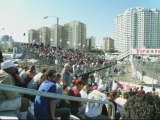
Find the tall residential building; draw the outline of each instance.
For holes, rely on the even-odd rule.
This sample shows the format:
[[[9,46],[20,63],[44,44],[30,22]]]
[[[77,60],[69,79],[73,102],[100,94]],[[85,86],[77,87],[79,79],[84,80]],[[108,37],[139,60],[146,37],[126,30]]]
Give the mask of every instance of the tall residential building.
[[[117,16],[115,20],[115,49],[119,50],[120,51],[125,51],[130,49],[141,48],[160,48],[160,10],[154,9],[147,9],[143,7],[137,7],[135,8],[130,8],[125,11],[120,15]]]
[[[66,44],[67,45],[66,47],[70,48],[81,49],[86,47],[86,26],[85,24],[78,21],[74,21],[66,24],[64,24],[63,31],[63,38],[62,38]]]
[[[114,40],[113,39],[109,37],[105,37],[104,39],[103,37],[103,43],[102,48],[104,52],[112,50],[114,50]]]
[[[12,38],[12,36],[5,35],[1,38],[0,43],[0,50],[3,51],[10,49],[13,49],[14,41]]]
[[[39,40],[39,34],[38,30],[31,29],[29,30],[28,31],[28,43],[33,43],[31,42],[35,41]]]
[[[38,30],[39,32],[39,36],[40,40],[43,44],[48,46],[49,45],[50,45],[51,32],[51,28],[47,27],[43,27]]]
[[[95,48],[95,38],[96,37],[92,36],[88,38],[87,39],[87,44],[86,45],[88,46],[86,46],[89,51]]]
[[[64,46],[63,42],[64,42],[62,38],[62,28],[64,28],[60,25],[58,25],[58,45],[57,43],[57,24],[55,25],[53,25],[51,29],[51,39],[50,43],[51,41],[51,46],[56,47],[57,45],[60,47],[64,47],[63,44]]]

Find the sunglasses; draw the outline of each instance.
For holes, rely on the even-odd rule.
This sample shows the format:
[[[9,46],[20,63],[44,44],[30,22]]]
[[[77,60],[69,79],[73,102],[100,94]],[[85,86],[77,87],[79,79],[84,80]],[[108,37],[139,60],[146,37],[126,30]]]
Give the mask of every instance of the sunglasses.
[[[52,75],[52,78],[55,78],[56,76],[57,75]]]

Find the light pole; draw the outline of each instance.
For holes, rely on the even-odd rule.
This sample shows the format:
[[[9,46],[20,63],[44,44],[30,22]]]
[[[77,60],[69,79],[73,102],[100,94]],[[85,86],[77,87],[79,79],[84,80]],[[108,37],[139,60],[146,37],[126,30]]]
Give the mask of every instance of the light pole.
[[[56,68],[56,72],[58,69],[58,56],[57,51],[58,53],[58,38],[59,34],[58,36],[58,30],[59,18],[54,16],[47,16],[42,19],[46,19],[50,17],[55,18],[57,22],[57,36],[56,49],[56,58],[55,62]]]

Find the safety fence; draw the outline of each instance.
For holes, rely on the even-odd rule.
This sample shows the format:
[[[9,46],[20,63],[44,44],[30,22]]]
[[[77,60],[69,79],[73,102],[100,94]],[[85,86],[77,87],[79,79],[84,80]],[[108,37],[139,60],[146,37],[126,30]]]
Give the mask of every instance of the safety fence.
[[[153,62],[149,61],[145,60],[147,61],[141,60],[134,60],[134,64],[136,68],[136,70],[143,74],[144,76],[148,76],[149,77],[157,80],[160,81],[160,74],[159,76],[160,70],[160,62],[156,61],[158,62]]]
[[[45,97],[54,98],[63,99],[75,101],[87,102],[98,103],[103,104],[107,104],[111,105],[112,109],[112,112],[111,119],[115,119],[115,108],[113,103],[109,101],[107,103],[103,101],[90,99],[75,97],[69,96],[58,94],[46,92],[44,92],[36,90],[25,88],[15,86],[3,84],[0,84],[0,90],[11,91],[17,92],[25,94],[36,95]]]

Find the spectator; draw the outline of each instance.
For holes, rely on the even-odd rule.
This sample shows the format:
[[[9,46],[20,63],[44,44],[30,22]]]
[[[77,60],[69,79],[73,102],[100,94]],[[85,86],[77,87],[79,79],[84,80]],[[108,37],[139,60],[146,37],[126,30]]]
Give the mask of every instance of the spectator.
[[[28,100],[29,99],[23,98],[16,92],[8,91],[0,91],[1,95],[0,93],[0,111],[6,111],[11,110],[15,111],[20,110],[20,111],[19,115],[18,115],[20,119],[26,119],[27,117],[29,103]],[[1,63],[0,78],[0,84],[4,84],[13,85],[13,86],[15,85],[15,81],[13,77],[14,73],[15,75],[17,71],[17,69],[14,63],[10,61],[6,61]]]
[[[70,71],[71,66],[69,64],[65,64],[64,66],[64,70],[62,72],[62,79],[63,85],[67,85],[70,86],[72,81],[71,80],[71,76],[69,71]]]
[[[27,72],[29,68],[26,64],[23,68],[23,69],[19,76],[20,76],[20,77],[24,82],[27,76]]]
[[[115,108],[115,114],[117,111],[117,103],[114,101],[117,97],[117,92],[116,91],[112,91],[110,92],[108,97],[109,101],[113,103]],[[112,110],[112,109],[110,105],[108,105],[107,109],[108,107],[108,113],[111,118]]]
[[[152,88],[152,93],[151,91],[152,95],[158,95],[158,92],[156,92],[156,88]]]
[[[27,87],[33,89],[38,89],[41,83],[45,80],[44,76],[46,71],[48,71],[46,69],[42,69],[42,72],[40,72],[34,76],[32,80],[28,83]]]
[[[115,99],[115,102],[122,107],[123,107],[129,97],[129,96],[128,92],[125,91],[122,93],[122,97],[117,97],[119,98]]]
[[[76,86],[74,86],[70,89],[69,94],[71,96],[77,97],[81,97],[81,96],[80,92],[83,87],[84,87],[85,83],[81,80],[76,80],[75,85]],[[77,110],[83,106],[82,102],[74,101],[70,101],[71,109],[71,113],[74,115],[78,117],[78,113],[81,111]]]
[[[64,85],[63,88],[64,94],[67,95],[68,95],[69,89],[67,85]]]
[[[130,97],[124,106],[124,108],[125,112],[123,118],[122,116],[121,120],[136,119],[153,120],[159,120],[160,118],[160,98],[158,96],[154,96],[150,93],[146,93],[148,94],[138,94],[132,97]]]
[[[129,94],[129,97],[132,97],[134,94],[132,90],[132,88],[130,88],[130,90],[128,94]]]
[[[80,92],[82,98],[88,98],[89,85],[85,85]]]
[[[31,81],[36,74],[35,67],[36,66],[30,66],[29,70],[27,72],[27,78],[26,76],[24,83],[25,81],[25,87],[27,87],[29,82]]]
[[[56,117],[61,117],[62,120],[69,120],[70,116],[70,111],[64,111],[60,109],[57,109],[56,106],[56,99],[39,96],[36,96],[34,107],[34,110],[36,119],[40,120],[47,119],[47,120],[52,119],[56,119]],[[52,69],[49,70],[45,73],[46,77],[46,79],[40,86],[38,91],[43,91],[52,93],[56,93],[56,83],[55,85],[56,77],[56,71]]]
[[[106,111],[107,110],[107,106],[102,104],[98,103],[87,102],[86,108],[85,110],[85,114],[88,120],[89,119],[106,119],[104,120],[108,119],[107,115],[102,115],[102,114],[103,107]],[[88,99],[97,100],[103,101],[107,103],[109,101],[107,97],[107,95],[105,95],[102,91],[106,90],[105,89],[105,86],[101,86],[103,85],[97,87],[99,88],[97,90],[93,90],[90,94],[89,92]]]
[[[138,91],[138,93],[143,95],[144,93],[145,95],[145,91],[143,90],[143,86],[141,86],[141,90]]]

